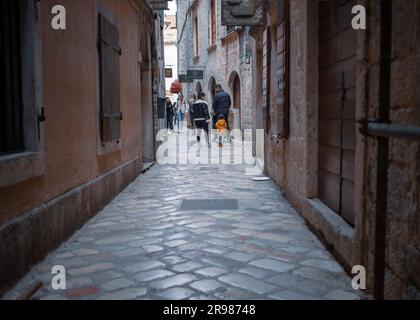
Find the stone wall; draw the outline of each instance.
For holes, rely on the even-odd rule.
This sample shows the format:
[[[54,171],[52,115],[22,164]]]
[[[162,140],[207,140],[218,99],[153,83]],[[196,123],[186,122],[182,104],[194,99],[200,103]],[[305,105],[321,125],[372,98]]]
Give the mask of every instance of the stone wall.
[[[226,31],[226,27],[221,25],[221,0],[216,0],[216,29],[217,37],[216,45],[212,46],[209,39],[209,25],[210,1],[192,1],[195,5],[197,12],[199,31],[199,56],[194,60],[194,44],[193,21],[190,14],[188,1],[178,1],[178,34],[180,39],[178,47],[179,63],[179,74],[185,74],[187,69],[191,69],[195,68],[204,70],[204,80],[196,80],[191,84],[183,84],[184,88],[184,94],[189,96],[193,93],[196,93],[197,83],[199,82],[203,91],[207,94],[208,101],[212,104],[211,93],[211,83],[213,79],[219,84],[233,97],[232,85],[233,76],[236,72],[239,76],[241,84],[241,108],[242,128],[252,128],[252,112],[254,104],[252,93],[253,81],[251,64],[245,63],[245,58],[241,54],[245,47],[246,29],[238,30],[227,36]],[[250,37],[251,47],[254,45],[254,40]]]
[[[374,269],[374,253],[377,145],[375,139],[365,137],[359,131],[356,138],[355,197],[356,220],[354,229],[317,199],[318,118],[318,1],[291,0],[291,24],[290,135],[287,140],[270,135],[265,136],[265,169],[313,230],[320,237],[348,271],[356,264],[366,265],[369,290],[373,289]],[[386,265],[386,298],[418,298],[420,261],[419,232],[420,223],[419,170],[420,148],[418,142],[390,139],[389,193],[388,195]],[[394,24],[393,28],[391,108],[391,122],[403,125],[420,125],[419,97],[420,76],[420,9],[419,1],[409,1],[394,2],[393,14]],[[376,118],[378,110],[380,13],[378,1],[359,1],[368,8],[368,30],[357,32],[357,61],[356,118]],[[271,112],[277,111],[274,102],[276,91],[272,86]],[[269,21],[275,23],[275,17],[271,14]],[[256,65],[253,72],[263,72]],[[256,101],[260,101],[261,97],[256,96]]]
[[[419,240],[420,216],[420,183],[420,146],[418,142],[390,138],[389,151],[387,233],[386,258],[386,280],[385,294],[387,298],[414,298],[417,293],[414,286],[420,289],[419,273],[420,267],[420,244]],[[420,83],[419,71],[420,65],[420,2],[413,0],[394,2],[393,15],[391,82],[391,108],[390,113],[392,123],[403,125],[420,125],[419,91]],[[365,200],[366,210],[364,222],[366,237],[364,245],[369,249],[366,258],[371,267],[374,250],[373,238],[368,236],[374,234],[376,186],[376,140],[368,139],[366,149],[366,196]],[[368,112],[369,118],[376,118],[378,110],[379,44],[378,22],[379,8],[376,3],[369,3],[371,30],[368,49],[369,57],[367,68],[369,80],[368,95]]]

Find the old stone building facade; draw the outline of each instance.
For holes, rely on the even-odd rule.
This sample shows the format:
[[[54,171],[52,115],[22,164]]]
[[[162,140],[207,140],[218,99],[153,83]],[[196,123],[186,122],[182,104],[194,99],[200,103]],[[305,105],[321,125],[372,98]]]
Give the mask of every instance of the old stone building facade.
[[[225,91],[231,95],[233,104],[230,117],[231,127],[238,129],[252,129],[253,102],[252,91],[253,86],[252,69],[252,62],[250,54],[254,41],[249,34],[249,28],[221,26],[221,0],[205,0],[183,1],[179,0],[177,13],[178,33],[178,75],[186,75],[188,70],[202,70],[204,74],[204,79],[193,80],[192,83],[183,83],[184,95],[188,96],[204,91],[211,105],[216,84],[221,84]]]
[[[0,31],[10,45],[10,50],[2,51],[2,65],[12,65],[1,76],[9,90],[7,96],[2,96],[0,169],[0,295],[38,262],[70,236],[142,172],[144,162],[154,158],[155,147],[154,140],[156,103],[152,101],[155,96],[164,96],[164,78],[156,76],[163,73],[164,62],[154,61],[163,50],[161,15],[147,1],[79,0],[64,0],[59,2],[66,11],[66,29],[55,30],[52,26],[52,9],[56,4],[55,0],[35,1],[6,1],[1,13],[5,28]],[[20,34],[12,30],[23,30]],[[16,83],[17,76],[22,80]]]
[[[165,87],[166,91],[165,96],[170,98],[173,104],[176,99],[176,95],[170,92],[171,84],[178,78],[178,74],[177,43],[177,34],[176,15],[165,15],[164,22],[165,25],[164,30],[164,38],[165,60],[165,70],[170,72],[170,74],[165,75]]]
[[[420,285],[420,148],[418,140],[420,85],[420,3],[414,0],[392,1],[338,1],[293,0],[289,1],[265,1],[268,22],[265,27],[255,26],[250,30],[257,44],[253,48],[253,87],[255,128],[265,129],[265,169],[314,231],[325,243],[350,273],[354,265],[366,266],[369,292],[381,297],[383,291],[386,298],[418,298]],[[367,13],[367,30],[352,29],[352,8],[356,5],[363,5]],[[375,124],[367,125],[367,120],[377,120],[385,123],[386,134],[375,131]],[[395,130],[386,127],[388,122],[401,127]],[[410,135],[408,131],[418,133]]]

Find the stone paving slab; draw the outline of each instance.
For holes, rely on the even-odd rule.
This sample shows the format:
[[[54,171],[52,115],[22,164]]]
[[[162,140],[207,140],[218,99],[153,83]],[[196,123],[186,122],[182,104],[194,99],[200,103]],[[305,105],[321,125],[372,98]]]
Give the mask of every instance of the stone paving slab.
[[[40,280],[45,284],[32,299],[102,299],[106,300],[133,299],[222,299],[228,300],[249,299],[359,299],[365,297],[351,288],[351,280],[318,240],[307,228],[303,220],[286,200],[271,181],[256,182],[245,174],[246,167],[242,165],[161,165],[157,164],[135,181],[89,222],[43,261],[35,267],[11,290],[2,298],[13,299],[34,281]],[[212,205],[203,210],[179,210],[183,200],[234,199],[239,205],[228,210],[211,210]],[[58,263],[66,268],[67,290],[54,290],[51,285],[51,268]]]

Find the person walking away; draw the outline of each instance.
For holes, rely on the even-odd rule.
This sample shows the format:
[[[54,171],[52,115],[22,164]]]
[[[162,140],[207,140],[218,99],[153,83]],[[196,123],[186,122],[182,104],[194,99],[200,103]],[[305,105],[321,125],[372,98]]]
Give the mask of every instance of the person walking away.
[[[203,128],[205,130],[208,146],[210,146],[209,133],[209,127],[208,125],[210,121],[210,116],[208,108],[208,104],[205,100],[206,96],[204,92],[200,92],[196,101],[193,105],[193,114],[195,125],[197,129],[197,142],[201,142],[201,133]]]
[[[216,93],[214,99],[213,106],[213,110],[215,114],[214,125],[218,120],[219,115],[223,115],[225,120],[227,124],[227,130],[230,131],[229,120],[229,116],[230,110],[232,103],[230,95],[226,92],[225,92],[220,84],[216,85]]]
[[[226,136],[228,126],[224,116],[223,114],[220,114],[216,123],[215,126],[217,130],[217,135],[219,143],[219,147],[223,147],[223,140]]]
[[[184,96],[181,94],[179,98],[179,100],[177,104],[178,120],[178,131],[182,131],[183,129],[183,125],[185,116],[186,108],[186,103],[184,100]]]
[[[174,112],[172,102],[171,102],[169,97],[167,97],[166,100],[166,105],[167,123],[167,128],[171,133],[174,129],[173,124]]]
[[[189,102],[189,108],[188,108],[190,124],[192,130],[193,130],[192,134],[194,135],[195,124],[194,120],[193,111],[193,106],[196,100],[196,95],[194,94],[192,95],[191,96]]]
[[[174,115],[173,120],[174,118],[174,126],[176,126],[178,122],[178,105],[179,97],[176,102],[173,105],[173,109]]]

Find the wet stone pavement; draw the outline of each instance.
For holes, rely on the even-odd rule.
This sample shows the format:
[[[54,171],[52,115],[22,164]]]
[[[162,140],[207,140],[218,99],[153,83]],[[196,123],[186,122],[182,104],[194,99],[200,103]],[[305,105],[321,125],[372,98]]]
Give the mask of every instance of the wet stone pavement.
[[[33,299],[224,299],[228,300],[249,299],[359,299],[363,297],[351,287],[351,280],[340,266],[305,225],[303,220],[285,199],[271,181],[253,181],[250,176],[245,175],[245,166],[241,165],[156,165],[142,175],[71,238],[30,271],[22,281],[3,298],[12,299],[35,280],[41,280],[45,285],[34,295]],[[66,269],[66,290],[54,290],[51,285],[53,265],[63,265]],[[202,203],[192,202],[182,202],[186,199],[209,200]],[[197,209],[201,206],[207,209]]]

